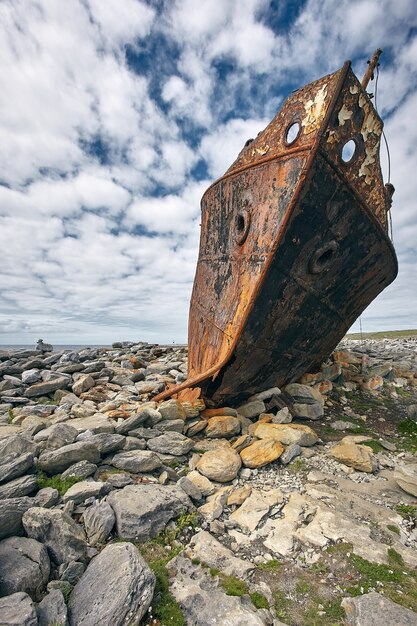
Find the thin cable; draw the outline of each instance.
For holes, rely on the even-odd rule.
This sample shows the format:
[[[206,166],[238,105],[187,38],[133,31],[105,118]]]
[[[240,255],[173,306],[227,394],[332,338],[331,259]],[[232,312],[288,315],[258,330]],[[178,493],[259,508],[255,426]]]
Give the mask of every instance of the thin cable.
[[[388,169],[388,183],[390,183],[391,175],[391,159],[389,147],[387,139],[384,131],[382,128],[382,134],[384,141],[387,153]],[[377,99],[378,91],[379,69],[379,65],[378,63],[376,69],[375,92],[375,108],[378,113],[378,106]],[[394,244],[393,235],[392,216],[391,212],[391,208],[386,212],[388,213],[389,235],[392,242]]]
[[[391,159],[389,147],[384,130],[382,128],[382,134],[385,144],[387,152],[388,168],[388,181],[386,182],[390,183],[391,173]],[[375,108],[378,113],[378,105],[377,101],[378,91],[379,69],[379,65],[377,65],[376,69],[375,92]]]

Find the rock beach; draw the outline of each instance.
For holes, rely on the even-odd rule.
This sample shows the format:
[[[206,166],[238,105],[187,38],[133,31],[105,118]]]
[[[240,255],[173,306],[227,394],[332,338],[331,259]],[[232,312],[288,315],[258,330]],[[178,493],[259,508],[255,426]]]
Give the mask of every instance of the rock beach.
[[[167,384],[186,379],[186,349],[125,342],[106,348],[87,348],[76,351],[0,351],[0,623],[37,625],[140,624],[154,626],[154,609],[169,590],[176,611],[182,611],[186,624],[303,624],[314,623],[386,625],[386,615],[395,624],[417,623],[416,470],[417,343],[415,339],[358,342],[346,340],[321,368],[282,388],[263,389],[234,407],[207,407],[201,399],[154,401],[154,397]],[[146,560],[157,568],[158,586]],[[162,576],[167,589],[161,593]]]

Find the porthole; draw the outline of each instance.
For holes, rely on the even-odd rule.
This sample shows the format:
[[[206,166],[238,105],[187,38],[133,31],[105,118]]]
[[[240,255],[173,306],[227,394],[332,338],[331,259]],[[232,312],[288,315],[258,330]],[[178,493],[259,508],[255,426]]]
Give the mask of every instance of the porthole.
[[[286,132],[285,138],[285,142],[288,146],[293,144],[297,139],[300,133],[301,127],[299,123],[300,122],[293,122],[288,128]]]
[[[346,164],[351,162],[354,157],[356,150],[356,144],[354,140],[350,138],[343,146],[341,152],[341,157],[342,161]]]
[[[339,247],[338,243],[334,239],[321,247],[315,251],[312,255],[310,259],[308,268],[310,273],[314,274],[318,274],[323,272],[329,270],[338,251]]]
[[[237,245],[242,245],[246,241],[249,231],[251,219],[250,212],[246,209],[244,209],[236,215],[235,222],[235,237]]]

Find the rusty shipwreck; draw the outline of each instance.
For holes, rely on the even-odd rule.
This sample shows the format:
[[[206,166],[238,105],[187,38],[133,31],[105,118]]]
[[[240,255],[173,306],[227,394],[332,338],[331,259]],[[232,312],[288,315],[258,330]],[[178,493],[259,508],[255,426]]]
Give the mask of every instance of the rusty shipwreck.
[[[199,255],[190,308],[188,374],[186,382],[159,395],[159,399],[196,387],[208,403],[220,405],[244,399],[257,391],[296,380],[305,372],[315,370],[332,351],[352,324],[375,297],[394,280],[397,273],[396,255],[388,235],[387,214],[391,205],[392,185],[383,183],[379,155],[383,124],[365,89],[378,61],[377,50],[361,83],[352,71],[349,61],[342,68],[292,93],[269,125],[254,140],[249,142],[226,173],[209,187],[201,201],[202,223]]]

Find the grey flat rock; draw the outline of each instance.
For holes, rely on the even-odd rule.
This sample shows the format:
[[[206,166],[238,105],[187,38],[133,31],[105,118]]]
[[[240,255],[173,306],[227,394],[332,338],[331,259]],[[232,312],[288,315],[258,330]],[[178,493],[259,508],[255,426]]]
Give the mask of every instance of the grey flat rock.
[[[150,416],[149,412],[150,411],[146,408],[141,411],[137,413],[128,418],[121,423],[116,425],[115,429],[116,433],[121,434],[126,434],[130,431],[140,426]]]
[[[63,480],[67,478],[75,478],[84,479],[94,474],[97,469],[97,465],[86,460],[82,460],[72,465],[61,474],[61,479]]]
[[[111,464],[117,468],[135,473],[144,472],[151,472],[161,466],[161,461],[157,454],[149,450],[130,450],[132,451],[121,452],[114,455]]]
[[[36,455],[37,446],[30,438],[23,434],[13,434],[2,440],[0,440],[0,459],[3,461],[14,455],[18,456],[30,452]]]
[[[341,604],[346,614],[346,622],[348,626],[417,626],[417,613],[412,611],[393,602],[377,592],[372,592],[361,596],[349,598],[344,598]]]
[[[93,546],[99,543],[104,543],[115,525],[115,515],[113,510],[109,504],[105,502],[100,502],[88,508],[83,515],[83,520],[88,539],[89,544]]]
[[[92,560],[71,594],[69,606],[70,622],[71,626],[137,626],[150,605],[153,596],[156,578],[133,544],[129,543],[107,545],[97,557]]]
[[[38,489],[37,477],[33,475],[28,475],[17,478],[0,486],[0,499],[14,498],[18,497],[22,497],[34,492]]]
[[[75,484],[67,490],[63,497],[63,502],[73,501],[76,504],[82,503],[89,498],[95,498],[100,496],[106,487],[109,492],[110,487],[99,481],[95,481],[91,480],[82,481]]]
[[[63,446],[56,450],[44,452],[40,456],[38,462],[38,467],[52,475],[57,474],[62,472],[75,463],[84,460],[96,463],[100,460],[100,454],[97,448],[92,444],[87,441],[82,441]]]
[[[12,594],[20,591],[27,593],[36,601],[40,600],[49,578],[50,568],[50,561],[45,546],[33,539],[22,537],[10,537],[0,542],[0,561],[1,565],[0,586],[0,596]]]
[[[23,533],[22,518],[23,514],[31,507],[33,506],[33,499],[29,497],[22,497],[20,498],[12,498],[0,500],[0,539],[11,536],[20,535]]]
[[[242,578],[255,569],[255,564],[236,557],[231,551],[223,545],[208,532],[202,530],[193,536],[192,540],[187,547],[186,555],[190,558],[197,559],[213,568],[215,568],[227,575],[231,575]]]
[[[175,486],[162,486],[158,484],[142,484],[140,485],[130,485],[120,490],[112,492],[106,499],[116,514],[116,527],[119,536],[130,540],[146,541],[164,529],[167,523],[178,516],[181,512],[187,509],[193,509],[191,502],[183,490]]]
[[[59,389],[63,389],[67,388],[70,381],[68,377],[61,376],[54,379],[44,382],[35,384],[27,388],[25,392],[25,396],[29,398],[38,396],[47,395]]]
[[[19,592],[8,596],[0,598],[0,626],[37,626],[38,622],[35,607],[29,595],[23,592]]]
[[[45,596],[43,600],[39,604],[37,608],[38,622],[38,626],[50,626],[54,624],[61,626],[68,626],[67,609],[63,595],[59,589],[55,589]]]
[[[263,617],[262,611],[256,611],[249,598],[228,596],[219,585],[217,578],[213,577],[204,569],[200,566],[193,565],[189,559],[179,556],[169,562],[168,567],[173,576],[170,586],[170,590],[181,607],[187,624],[195,626],[217,626],[221,625],[234,626],[263,626],[268,623]]]
[[[33,467],[34,463],[34,457],[32,453],[28,452],[10,459],[4,463],[0,465],[0,483],[5,483],[21,476]]]
[[[194,447],[194,441],[177,432],[170,432],[161,435],[153,439],[148,440],[148,446],[152,451],[179,456],[187,453]]]
[[[40,507],[33,507],[26,512],[23,517],[23,525],[28,535],[46,545],[50,557],[55,563],[59,564],[70,561],[77,560],[84,561],[86,558],[86,553],[87,547],[85,534],[83,528],[74,521],[68,514],[61,510],[55,509],[48,509]]]
[[[102,455],[107,454],[114,452],[123,448],[125,442],[125,438],[123,435],[114,433],[98,433],[89,438],[88,441],[97,447],[97,448]]]

